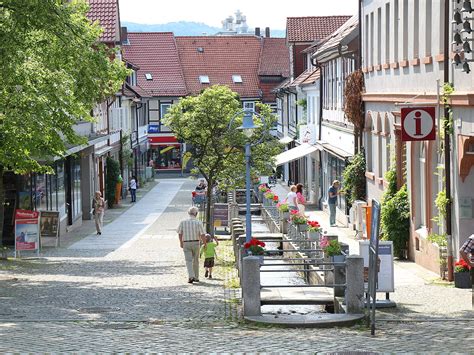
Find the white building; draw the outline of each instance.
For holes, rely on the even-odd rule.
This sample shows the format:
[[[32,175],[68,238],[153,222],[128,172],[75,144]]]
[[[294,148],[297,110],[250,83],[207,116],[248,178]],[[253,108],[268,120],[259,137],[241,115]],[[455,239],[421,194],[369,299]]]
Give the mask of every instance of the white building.
[[[366,115],[365,143],[367,155],[367,170],[368,197],[380,200],[384,189],[384,175],[395,157],[399,185],[406,183],[409,191],[411,214],[411,233],[408,250],[409,258],[434,271],[439,271],[438,247],[427,240],[429,233],[443,233],[444,229],[432,220],[439,215],[434,201],[438,192],[444,188],[444,153],[438,133],[436,141],[401,142],[401,106],[416,105],[436,106],[438,112],[437,129],[439,134],[439,118],[443,113],[436,94],[443,83],[444,41],[443,34],[445,21],[443,0],[372,0],[362,2],[362,65],[365,76],[366,92],[364,96]],[[452,207],[452,223],[455,251],[474,229],[473,209],[474,189],[474,173],[470,169],[474,162],[471,155],[474,151],[473,79],[473,75],[468,75],[450,66],[450,79],[454,84],[455,91],[451,98],[454,122],[451,144]],[[461,48],[449,45],[453,51]],[[449,42],[453,36],[451,28]]]
[[[316,51],[312,56],[313,62],[318,66],[321,73],[320,83],[322,99],[321,114],[317,121],[318,122],[316,130],[318,134],[317,146],[320,151],[321,171],[319,172],[320,178],[320,195],[321,207],[327,208],[327,192],[333,181],[338,180],[342,181],[342,172],[355,152],[354,125],[347,120],[344,111],[344,90],[346,77],[355,70],[358,56],[358,21],[356,16],[351,18],[329,37],[325,42],[318,46]],[[345,197],[341,194],[338,198],[337,209],[337,220],[346,226],[348,222],[348,210]]]

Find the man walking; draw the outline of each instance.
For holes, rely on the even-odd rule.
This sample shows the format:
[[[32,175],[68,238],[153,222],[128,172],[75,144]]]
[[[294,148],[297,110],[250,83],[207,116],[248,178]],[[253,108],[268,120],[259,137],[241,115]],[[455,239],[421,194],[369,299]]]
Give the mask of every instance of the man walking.
[[[340,182],[338,180],[334,180],[331,187],[329,188],[328,193],[328,203],[330,215],[330,226],[332,227],[336,226],[336,211],[337,197],[340,193],[338,190],[340,186]]]
[[[179,237],[180,245],[184,252],[188,276],[188,283],[199,282],[199,265],[200,241],[204,242],[205,232],[202,223],[196,218],[199,210],[193,206],[188,209],[189,218],[180,222],[179,226],[177,230]]]

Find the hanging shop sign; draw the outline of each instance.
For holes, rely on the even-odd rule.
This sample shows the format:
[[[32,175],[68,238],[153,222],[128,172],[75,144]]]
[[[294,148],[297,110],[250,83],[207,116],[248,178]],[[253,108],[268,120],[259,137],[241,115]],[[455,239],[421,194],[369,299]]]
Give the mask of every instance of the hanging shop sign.
[[[407,107],[401,109],[402,136],[402,141],[416,141],[435,140],[436,138],[435,111],[436,113],[435,107]]]

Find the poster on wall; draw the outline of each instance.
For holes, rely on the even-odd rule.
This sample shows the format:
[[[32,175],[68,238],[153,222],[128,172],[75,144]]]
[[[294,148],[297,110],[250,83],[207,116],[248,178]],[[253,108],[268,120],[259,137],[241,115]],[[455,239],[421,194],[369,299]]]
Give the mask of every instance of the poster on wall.
[[[40,211],[40,237],[42,238],[47,237],[56,238],[56,247],[60,246],[59,245],[59,211]]]
[[[32,251],[36,250],[39,255],[39,242],[39,228],[38,224],[39,220],[39,212],[35,211],[25,210],[16,210],[15,215],[15,256],[17,256],[17,253],[21,251]]]
[[[379,241],[377,266],[378,276],[378,280],[376,292],[394,292],[394,272],[393,249],[393,241]],[[370,241],[359,241],[359,246],[360,254],[364,260],[364,283],[365,291],[367,292],[368,283],[369,255],[369,245]]]

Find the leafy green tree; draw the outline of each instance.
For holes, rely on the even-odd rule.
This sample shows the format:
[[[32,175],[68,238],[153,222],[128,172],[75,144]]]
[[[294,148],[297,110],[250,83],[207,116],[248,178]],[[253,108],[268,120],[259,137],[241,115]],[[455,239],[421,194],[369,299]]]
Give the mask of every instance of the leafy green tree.
[[[403,185],[402,188],[393,195],[385,195],[383,201],[381,211],[381,226],[383,233],[383,239],[393,241],[394,251],[394,255],[402,259],[404,258],[410,231],[410,212],[408,194],[406,185]]]
[[[115,55],[115,49],[108,48],[99,42],[99,37],[102,30],[97,24],[92,24],[86,17],[88,5],[82,1],[50,0],[0,0],[0,68],[0,201],[4,201],[4,192],[2,184],[4,171],[9,170],[18,173],[40,172],[53,173],[50,163],[53,158],[64,156],[67,146],[84,143],[86,139],[77,135],[74,130],[74,125],[80,121],[92,121],[91,112],[95,104],[114,94],[120,87],[127,74],[126,68]],[[0,202],[0,234],[3,228],[3,204]]]
[[[245,135],[238,128],[242,122],[243,112],[237,94],[225,86],[214,85],[203,91],[200,95],[184,98],[178,103],[172,106],[165,118],[165,124],[172,129],[178,139],[187,143],[192,156],[195,169],[205,178],[209,187],[207,193],[207,200],[212,201],[212,187],[217,181],[220,188],[226,189],[244,186],[245,176],[245,167],[244,148],[246,141]],[[269,133],[269,129],[273,126],[276,119],[267,105],[258,104],[257,108],[264,122],[255,131],[251,138],[251,143],[256,144],[252,149],[252,171],[253,175],[268,174],[273,170],[274,156],[281,152],[281,146]],[[211,204],[209,203],[206,211],[207,229],[210,233],[210,218]],[[255,117],[255,124],[262,121]]]
[[[365,175],[366,167],[366,162],[364,152],[360,152],[355,154],[351,162],[346,167],[343,172],[343,183],[344,191],[346,195],[347,202],[351,205],[356,200],[366,200],[366,179]]]
[[[116,191],[116,186],[119,181],[120,173],[120,169],[119,162],[110,157],[107,157],[106,162],[107,166],[106,179],[106,184],[107,188],[106,191],[106,197],[109,208],[113,207],[115,203]]]

